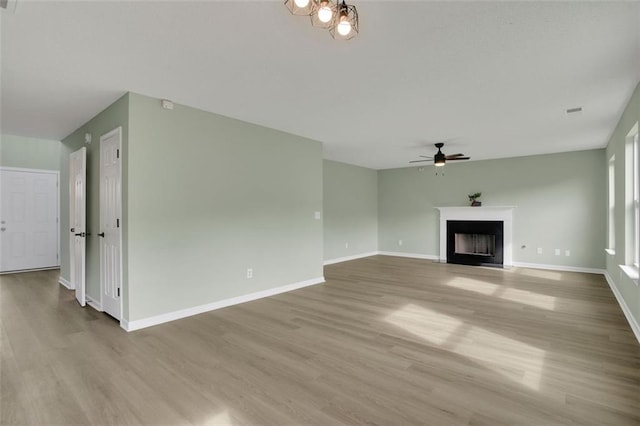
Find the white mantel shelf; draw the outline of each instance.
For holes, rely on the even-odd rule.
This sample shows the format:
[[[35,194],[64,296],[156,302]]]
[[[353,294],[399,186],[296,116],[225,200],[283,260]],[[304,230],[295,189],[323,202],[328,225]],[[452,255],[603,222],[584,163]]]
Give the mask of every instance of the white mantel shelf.
[[[440,262],[447,263],[447,220],[473,220],[502,221],[504,226],[503,233],[503,263],[504,267],[511,267],[513,263],[512,250],[513,252],[512,232],[513,211],[517,206],[480,206],[476,207],[466,206],[459,206],[455,207],[434,207],[440,211],[440,249],[439,258]]]

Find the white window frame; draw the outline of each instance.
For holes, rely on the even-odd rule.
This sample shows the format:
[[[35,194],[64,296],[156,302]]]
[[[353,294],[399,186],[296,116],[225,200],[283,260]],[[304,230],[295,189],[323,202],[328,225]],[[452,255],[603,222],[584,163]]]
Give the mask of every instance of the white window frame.
[[[640,274],[640,169],[638,124],[637,122],[627,136],[625,146],[625,205],[624,248],[625,252],[624,259],[625,263],[619,266],[633,283],[637,286],[639,282]]]
[[[634,234],[632,238],[634,239],[634,246],[632,260],[632,265],[638,270],[640,267],[640,187],[639,189],[640,184],[639,161],[638,143],[639,136],[637,130],[632,141],[632,165],[633,171],[632,175],[633,199]]]
[[[608,213],[607,217],[608,223],[608,233],[607,237],[608,241],[608,245],[606,251],[609,255],[615,255],[616,238],[615,234],[616,230],[615,213],[615,155],[612,155],[608,163]]]

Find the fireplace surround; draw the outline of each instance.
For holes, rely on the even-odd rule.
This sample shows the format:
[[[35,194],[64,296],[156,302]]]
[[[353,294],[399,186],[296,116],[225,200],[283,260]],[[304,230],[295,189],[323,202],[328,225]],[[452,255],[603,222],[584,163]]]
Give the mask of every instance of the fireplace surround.
[[[436,207],[440,213],[440,242],[439,261],[445,263],[462,263],[453,258],[449,262],[448,247],[448,239],[447,230],[449,221],[454,222],[499,222],[502,226],[502,266],[509,269],[513,264],[512,249],[513,251],[512,232],[513,212],[514,206],[483,206],[481,207]],[[496,240],[481,235],[492,235],[492,232],[482,232],[481,228],[479,232],[456,232],[459,234],[476,235],[481,237],[458,237],[459,244],[466,245],[459,250],[473,258],[476,262],[471,264],[494,263],[497,249]],[[483,255],[488,255],[493,248],[492,262],[482,262]],[[453,244],[455,244],[455,231],[453,237]]]

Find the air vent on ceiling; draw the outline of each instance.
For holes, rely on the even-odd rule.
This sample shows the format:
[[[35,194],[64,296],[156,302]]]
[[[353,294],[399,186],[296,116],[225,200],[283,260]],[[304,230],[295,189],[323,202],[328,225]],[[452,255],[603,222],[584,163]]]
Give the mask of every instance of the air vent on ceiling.
[[[12,13],[16,11],[17,3],[18,0],[0,0],[0,9],[4,9]]]
[[[580,113],[584,110],[583,109],[582,107],[574,107],[576,108],[571,108],[566,110],[566,114],[571,114]]]

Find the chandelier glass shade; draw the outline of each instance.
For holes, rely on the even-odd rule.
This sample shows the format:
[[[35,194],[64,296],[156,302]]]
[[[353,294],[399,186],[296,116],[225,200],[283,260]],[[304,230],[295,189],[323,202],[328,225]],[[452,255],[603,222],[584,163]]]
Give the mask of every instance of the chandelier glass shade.
[[[336,14],[337,7],[335,2],[331,0],[312,0],[313,7],[312,5],[311,21],[312,25],[319,28],[323,28],[328,29],[332,27]]]
[[[355,6],[346,4],[345,0],[285,0],[285,5],[290,12],[294,15],[303,16],[309,16],[313,26],[319,28],[328,29],[333,39],[348,40],[356,36],[359,31],[359,22],[357,10]]]
[[[352,5],[347,5],[344,0],[337,5],[337,13],[333,24],[329,29],[331,36],[335,39],[349,40],[357,35],[359,30],[358,26],[359,24],[358,15],[356,7]]]
[[[285,0],[285,5],[290,12],[294,15],[303,16],[311,16],[314,0]]]

